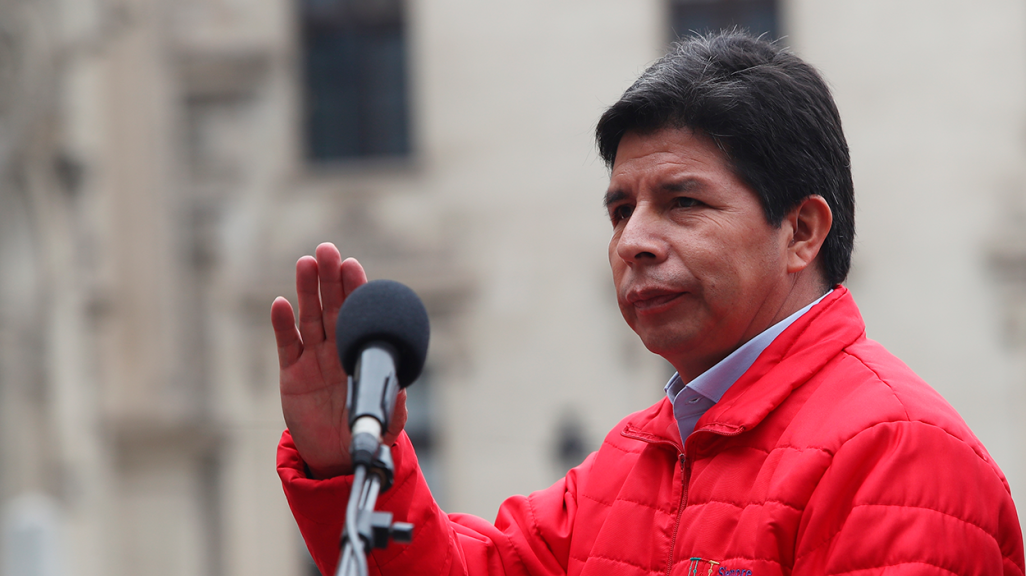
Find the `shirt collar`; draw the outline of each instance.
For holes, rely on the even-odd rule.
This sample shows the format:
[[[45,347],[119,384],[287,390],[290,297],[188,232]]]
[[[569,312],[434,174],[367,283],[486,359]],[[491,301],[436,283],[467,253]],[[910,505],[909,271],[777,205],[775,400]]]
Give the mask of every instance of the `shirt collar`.
[[[685,385],[677,372],[672,376],[664,388],[671,403],[675,400],[676,396],[686,387],[717,403],[723,395],[752,365],[761,353],[791,324],[834,290],[830,290],[821,297],[765,330],[744,344],[718,363]]]

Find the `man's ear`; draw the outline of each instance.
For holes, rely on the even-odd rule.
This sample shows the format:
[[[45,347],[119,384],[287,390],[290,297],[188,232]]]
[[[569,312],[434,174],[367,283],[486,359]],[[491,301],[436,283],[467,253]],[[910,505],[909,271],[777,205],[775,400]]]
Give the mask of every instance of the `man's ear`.
[[[815,261],[830,230],[832,222],[832,212],[824,197],[817,195],[812,195],[807,197],[784,218],[790,224],[793,234],[788,244],[787,267],[787,273],[796,273],[804,270]]]

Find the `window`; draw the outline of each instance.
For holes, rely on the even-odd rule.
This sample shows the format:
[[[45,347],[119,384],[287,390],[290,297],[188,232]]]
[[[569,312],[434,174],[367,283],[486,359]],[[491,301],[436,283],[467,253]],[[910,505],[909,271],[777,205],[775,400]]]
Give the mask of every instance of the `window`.
[[[302,4],[302,28],[304,52],[305,114],[306,157],[315,162],[373,157],[404,156],[410,152],[409,122],[406,68],[405,12],[403,0],[300,0]]]
[[[702,33],[736,27],[745,29],[757,35],[765,34],[771,39],[779,38],[776,0],[671,0],[670,16],[673,38],[680,38],[695,32]]]

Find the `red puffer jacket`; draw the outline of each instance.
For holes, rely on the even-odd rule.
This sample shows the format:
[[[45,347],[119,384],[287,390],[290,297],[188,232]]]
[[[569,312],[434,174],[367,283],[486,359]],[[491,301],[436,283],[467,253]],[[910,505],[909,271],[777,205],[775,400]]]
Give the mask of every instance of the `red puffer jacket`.
[[[379,500],[379,507],[417,525],[413,543],[372,553],[371,570],[389,574],[631,575],[692,574],[731,576],[867,574],[1024,575],[1023,539],[1006,480],[989,455],[952,408],[899,360],[865,337],[863,322],[849,293],[840,287],[783,332],[701,420],[683,451],[670,404],[665,400],[624,420],[586,461],[548,489],[506,500],[492,525],[473,516],[442,513],[431,497],[406,436],[395,445],[396,485]],[[286,431],[279,446],[278,467],[291,508],[322,574],[333,574],[350,477],[318,481],[305,478],[302,463]]]

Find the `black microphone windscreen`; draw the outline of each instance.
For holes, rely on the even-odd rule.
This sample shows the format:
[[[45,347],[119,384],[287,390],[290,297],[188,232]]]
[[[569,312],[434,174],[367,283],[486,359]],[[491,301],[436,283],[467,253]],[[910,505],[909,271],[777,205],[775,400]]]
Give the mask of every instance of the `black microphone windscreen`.
[[[345,300],[340,310],[336,324],[336,343],[342,365],[347,374],[352,375],[361,352],[368,342],[385,341],[396,349],[396,374],[399,385],[405,387],[412,383],[421,373],[426,357],[430,332],[427,312],[422,302],[413,290],[401,283],[389,280],[374,280],[357,288]]]

